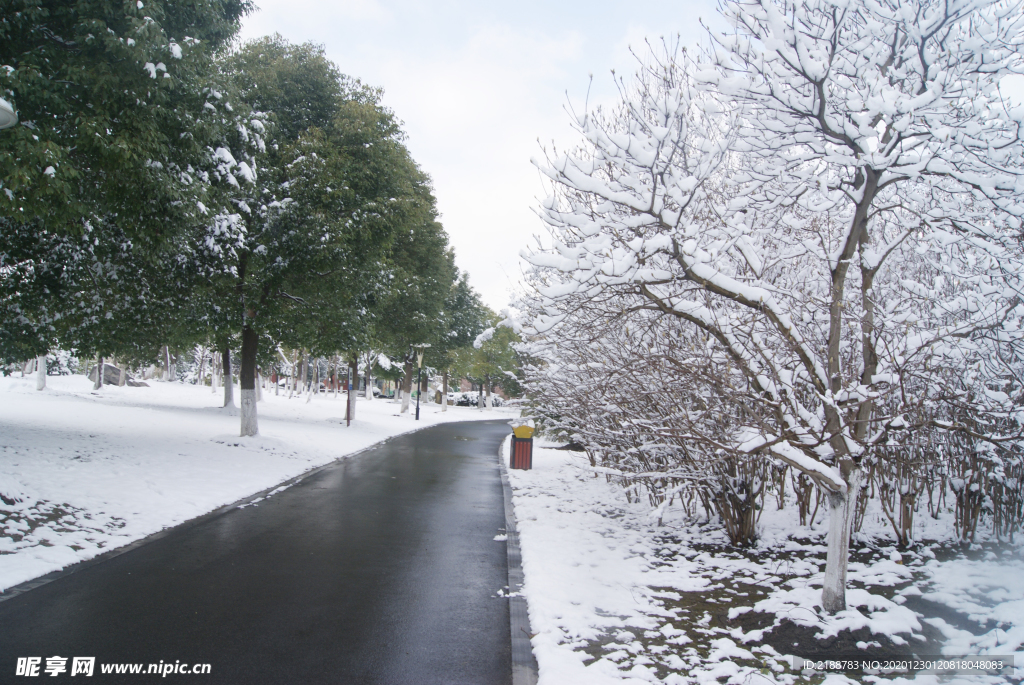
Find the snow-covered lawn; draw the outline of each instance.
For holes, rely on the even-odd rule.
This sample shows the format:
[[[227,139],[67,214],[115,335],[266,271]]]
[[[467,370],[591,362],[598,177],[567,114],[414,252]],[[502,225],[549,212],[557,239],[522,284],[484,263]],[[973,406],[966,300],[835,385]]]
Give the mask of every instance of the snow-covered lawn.
[[[541,685],[592,685],[651,682],[680,683],[791,683],[809,680],[810,672],[793,671],[791,655],[825,638],[823,657],[844,655],[849,648],[869,658],[910,649],[920,655],[1016,655],[1016,683],[1024,672],[1024,566],[1019,549],[981,550],[967,558],[948,547],[899,553],[885,538],[880,522],[852,546],[848,610],[830,618],[819,609],[825,552],[822,525],[813,531],[797,527],[793,511],[777,512],[773,500],[766,503],[759,546],[753,551],[733,551],[716,525],[686,520],[672,508],[660,528],[650,517],[650,505],[628,503],[621,488],[587,471],[585,454],[537,446],[531,471],[509,472],[520,536],[527,599]],[[974,675],[951,678],[919,673],[914,682],[1006,682],[1009,677]],[[849,673],[825,675],[827,683],[908,679],[894,674],[878,676]],[[826,641],[845,630],[846,643]],[[802,647],[788,652],[789,638]]]
[[[261,491],[345,455],[349,455],[395,435],[442,422],[504,418],[519,411],[450,407],[446,413],[436,404],[421,404],[421,421],[414,421],[414,406],[407,415],[400,415],[398,403],[379,399],[358,401],[355,423],[346,428],[344,396],[316,396],[311,402],[267,392],[258,406],[260,437],[240,439],[238,411],[220,408],[222,396],[202,387],[153,381],[141,388],[106,386],[97,394],[84,376],[49,377],[47,390],[36,392],[34,378],[0,377],[0,495],[21,500],[12,504],[0,502],[0,590],[110,550]]]

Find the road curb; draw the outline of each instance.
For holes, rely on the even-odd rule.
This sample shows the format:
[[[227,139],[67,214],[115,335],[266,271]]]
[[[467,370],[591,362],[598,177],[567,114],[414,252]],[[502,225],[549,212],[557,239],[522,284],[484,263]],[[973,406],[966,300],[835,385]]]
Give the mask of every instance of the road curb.
[[[508,453],[511,436],[506,437],[499,448],[498,455],[504,499],[507,543],[509,604],[511,636],[512,685],[536,685],[538,678],[538,667],[532,648],[527,599],[522,593],[524,575],[521,563],[521,554],[510,483],[505,458]]]

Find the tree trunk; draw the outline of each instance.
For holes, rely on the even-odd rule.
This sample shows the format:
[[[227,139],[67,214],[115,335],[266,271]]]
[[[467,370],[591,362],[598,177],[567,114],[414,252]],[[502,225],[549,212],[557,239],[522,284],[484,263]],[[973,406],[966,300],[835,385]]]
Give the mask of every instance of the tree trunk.
[[[485,376],[485,389],[486,393],[485,410],[492,410],[491,387],[491,382],[489,374]]]
[[[94,390],[100,390],[102,386],[103,382],[103,373],[104,359],[102,355],[98,356],[97,369],[97,375],[96,380],[94,384]]]
[[[296,385],[297,355],[293,350],[292,361],[289,369],[288,384],[289,392],[288,396],[290,400],[293,397]]]
[[[231,370],[230,351],[226,346],[222,353],[221,370],[221,375],[223,380],[224,394],[224,407],[234,407],[233,388],[233,382]]]
[[[258,345],[258,335],[249,325],[243,325],[240,374],[241,412],[241,428],[240,433],[242,437],[258,435],[257,397],[256,392],[256,360]],[[225,367],[230,368],[226,360]]]
[[[169,347],[165,345],[163,348],[163,371],[162,380],[168,383],[171,379],[170,366],[170,356]]]
[[[479,386],[478,397],[478,408],[483,410],[484,406],[484,391],[482,382]]]
[[[41,391],[45,389],[46,385],[46,354],[38,356],[36,361],[37,367],[36,374],[37,372],[36,381],[36,390]]]
[[[833,614],[846,609],[845,592],[851,528],[864,471],[855,465],[847,478],[848,486],[846,492],[830,492],[826,494],[830,509],[828,547],[822,594],[822,606],[828,613]]]
[[[217,355],[215,349],[211,349],[211,362],[210,366],[211,380],[211,393],[216,395],[217,385]]]
[[[411,389],[413,384],[413,366],[410,360],[404,364],[404,375],[402,383],[401,413],[407,413],[409,410]]]
[[[204,380],[205,374],[205,350],[204,350],[200,360],[200,366],[199,371],[197,377],[197,384],[201,384]]]
[[[301,362],[299,372],[299,378],[296,390],[300,395],[306,391],[306,385],[308,370],[308,357],[304,349],[301,354]]]
[[[443,381],[442,404],[442,412],[447,412],[448,402],[447,396],[448,392],[448,372],[446,369],[443,375]]]
[[[120,387],[124,387],[126,384],[127,376],[126,365],[122,359],[120,366],[119,364],[118,369],[119,370],[118,385]]]
[[[261,374],[259,368],[257,368],[256,373],[256,396],[257,402],[263,401],[263,393],[264,379]]]
[[[358,387],[358,358],[354,356],[349,362],[349,380],[350,382],[348,396],[348,408],[347,413],[349,425],[355,418],[356,398]]]
[[[310,383],[307,392],[307,398],[306,403],[310,402],[314,395],[319,393],[319,361],[311,357],[310,362],[314,367],[310,373]]]
[[[368,353],[367,359],[365,379],[365,398],[368,402],[373,399],[372,374],[372,355]]]

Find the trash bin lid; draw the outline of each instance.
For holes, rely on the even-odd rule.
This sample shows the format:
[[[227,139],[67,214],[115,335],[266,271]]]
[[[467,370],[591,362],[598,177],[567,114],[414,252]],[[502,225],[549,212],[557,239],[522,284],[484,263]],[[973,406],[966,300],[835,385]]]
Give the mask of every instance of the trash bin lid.
[[[530,426],[524,425],[513,428],[513,432],[516,437],[522,439],[532,438],[535,429]]]

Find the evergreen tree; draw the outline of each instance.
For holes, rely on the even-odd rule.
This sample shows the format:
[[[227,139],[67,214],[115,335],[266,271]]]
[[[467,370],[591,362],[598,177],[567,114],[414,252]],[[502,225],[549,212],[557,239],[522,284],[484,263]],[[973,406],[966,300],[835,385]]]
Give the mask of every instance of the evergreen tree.
[[[452,286],[443,308],[442,319],[444,323],[441,335],[437,336],[430,351],[433,364],[441,371],[443,378],[442,394],[447,395],[449,387],[449,380],[456,369],[460,351],[466,351],[485,328],[488,322],[488,311],[482,303],[479,296],[470,286],[467,273],[463,273]],[[462,373],[456,373],[456,378],[462,377]]]
[[[443,360],[443,347],[449,331],[444,313],[446,301],[458,276],[453,250],[449,247],[447,235],[437,218],[436,204],[427,177],[417,169],[412,169],[413,192],[406,210],[405,221],[396,233],[390,256],[390,289],[387,297],[381,303],[377,334],[390,356],[400,361],[403,372],[403,395],[402,412],[408,411],[416,358],[415,345],[431,345],[426,349],[424,364],[436,366]]]
[[[486,407],[491,408],[491,389],[496,386],[501,387],[508,395],[520,395],[522,391],[520,385],[520,373],[521,365],[516,346],[523,341],[510,327],[501,325],[501,318],[485,306],[486,320],[490,325],[473,342],[471,346],[459,349],[455,354],[455,367],[470,381],[480,384],[482,391],[480,399],[481,407],[486,400]]]
[[[224,61],[224,70],[231,78],[238,102],[228,96],[220,109],[234,114],[225,116],[224,139],[211,155],[218,162],[211,178],[222,197],[216,214],[196,240],[196,250],[208,276],[207,296],[226,314],[228,325],[241,332],[242,435],[256,435],[255,364],[259,350],[274,341],[322,354],[359,349],[368,340],[366,318],[380,285],[380,266],[406,202],[402,175],[395,171],[408,161],[396,120],[380,103],[380,93],[340,74],[318,45],[293,46],[277,36],[247,44]]]
[[[61,344],[100,349],[124,345],[116,338],[144,335],[160,322],[146,314],[159,309],[155,300],[173,301],[180,278],[179,239],[183,230],[201,218],[203,184],[194,171],[211,124],[205,102],[214,51],[230,40],[250,3],[239,0],[129,3],[108,1],[74,2],[11,0],[0,17],[0,89],[18,110],[22,124],[0,135],[0,214],[4,222],[0,244],[0,292],[4,293],[0,354],[5,360],[43,352],[61,335]]]

